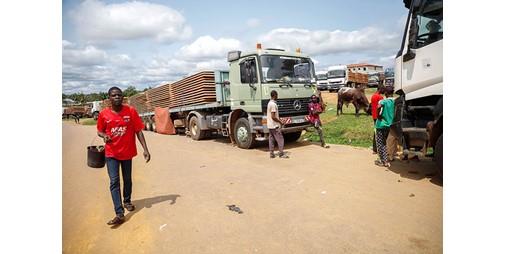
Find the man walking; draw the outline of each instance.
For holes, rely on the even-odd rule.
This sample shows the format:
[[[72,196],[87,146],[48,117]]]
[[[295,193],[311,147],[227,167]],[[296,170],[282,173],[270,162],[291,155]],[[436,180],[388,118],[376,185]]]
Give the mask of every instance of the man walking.
[[[317,96],[313,94],[311,97],[311,101],[308,105],[309,113],[309,120],[317,131],[319,135],[321,144],[321,146],[325,148],[329,148],[329,146],[325,144],[322,127],[321,126],[321,121],[319,115],[323,112],[323,108]]]
[[[283,126],[283,122],[279,118],[278,106],[276,101],[278,97],[277,91],[273,90],[271,92],[271,98],[267,106],[267,126],[269,130],[269,144],[270,158],[275,158],[274,149],[274,142],[276,142],[278,146],[279,152],[279,158],[290,158],[283,152],[284,144],[284,138],[281,132],[281,127]]]
[[[378,106],[378,102],[383,99],[382,93],[383,95],[384,93],[384,86],[381,86],[379,85],[376,92],[372,95],[371,100],[370,107],[371,105],[371,114],[373,119],[373,123],[374,125],[378,117],[378,113],[377,110]],[[376,132],[374,132],[373,141],[373,153],[376,154],[377,152],[376,136]]]
[[[132,158],[137,155],[135,135],[143,147],[145,161],[149,163],[150,155],[142,131],[144,126],[138,114],[134,108],[122,104],[123,100],[123,95],[121,89],[117,87],[113,87],[109,89],[108,93],[111,106],[101,111],[98,117],[97,124],[97,132],[98,136],[102,137],[105,143],[105,152],[107,168],[110,181],[110,188],[116,216],[106,224],[111,225],[116,225],[124,222],[124,208],[130,211],[135,210],[135,206],[131,203],[132,183],[131,175],[132,169]],[[124,185],[123,188],[123,199],[124,207],[122,205],[119,170],[120,166]]]

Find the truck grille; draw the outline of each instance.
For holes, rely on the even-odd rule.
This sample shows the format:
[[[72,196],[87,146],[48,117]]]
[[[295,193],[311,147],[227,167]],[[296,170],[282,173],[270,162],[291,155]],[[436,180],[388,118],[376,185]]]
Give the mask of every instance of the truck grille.
[[[291,98],[287,99],[278,99],[277,102],[280,117],[291,116],[304,115],[308,115],[309,113],[308,109],[308,105],[310,101],[310,98]],[[267,105],[270,100],[262,100],[262,112],[265,114],[267,110]],[[299,104],[300,103],[300,108],[295,106]],[[297,100],[299,103],[296,103]]]

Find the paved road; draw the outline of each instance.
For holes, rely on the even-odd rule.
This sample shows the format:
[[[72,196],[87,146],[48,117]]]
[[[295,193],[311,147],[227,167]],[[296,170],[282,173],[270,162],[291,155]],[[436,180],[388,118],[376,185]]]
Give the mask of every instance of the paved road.
[[[390,171],[373,164],[375,158],[368,149],[333,145],[328,150],[307,142],[298,142],[288,147],[291,159],[269,159],[265,146],[251,150],[244,150],[234,147],[225,139],[197,141],[181,136],[166,136],[145,131],[146,139],[152,155],[152,161],[146,164],[140,155],[133,160],[133,202],[138,209],[126,215],[128,221],[115,229],[105,224],[114,214],[106,169],[93,169],[86,166],[86,147],[95,136],[95,127],[63,122],[63,253],[442,253],[442,185],[437,179],[426,176],[435,171],[433,162],[426,160],[420,162],[394,163]],[[244,213],[240,214],[228,210],[229,203],[239,206]]]

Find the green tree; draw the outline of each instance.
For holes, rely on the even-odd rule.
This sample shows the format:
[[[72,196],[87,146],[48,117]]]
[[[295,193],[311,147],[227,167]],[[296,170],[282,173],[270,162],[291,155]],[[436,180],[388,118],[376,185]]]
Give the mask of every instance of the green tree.
[[[123,95],[126,97],[130,97],[140,92],[138,91],[137,90],[134,86],[129,86],[123,91]]]

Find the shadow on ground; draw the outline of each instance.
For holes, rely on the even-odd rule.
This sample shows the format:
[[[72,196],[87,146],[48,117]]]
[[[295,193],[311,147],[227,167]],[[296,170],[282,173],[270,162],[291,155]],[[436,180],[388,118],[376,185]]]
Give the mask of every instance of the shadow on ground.
[[[125,215],[125,221],[124,223],[128,222],[135,214],[139,212],[143,209],[146,208],[150,208],[154,205],[159,204],[166,201],[170,201],[170,205],[176,204],[175,203],[177,199],[177,198],[181,197],[180,195],[176,194],[172,194],[168,195],[165,195],[148,198],[137,200],[132,201],[132,204],[136,205],[135,206],[135,210]],[[121,224],[119,225],[115,225],[110,228],[115,229],[121,226]]]
[[[443,187],[443,181],[442,177],[438,175],[436,163],[430,158],[423,157],[418,160],[396,160],[391,163],[389,170],[399,175],[404,178],[415,180],[421,180],[427,178],[429,178],[432,183]]]

